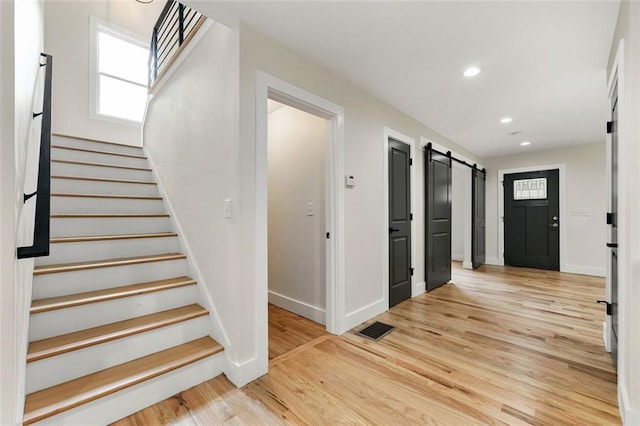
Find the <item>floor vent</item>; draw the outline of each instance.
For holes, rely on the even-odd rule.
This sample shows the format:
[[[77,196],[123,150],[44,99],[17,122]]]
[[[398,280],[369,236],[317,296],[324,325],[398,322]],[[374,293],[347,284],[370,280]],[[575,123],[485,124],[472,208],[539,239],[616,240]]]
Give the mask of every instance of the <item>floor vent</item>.
[[[395,329],[395,327],[390,325],[379,322],[374,322],[374,323],[366,327],[358,332],[357,334],[370,339],[377,341],[381,339]]]

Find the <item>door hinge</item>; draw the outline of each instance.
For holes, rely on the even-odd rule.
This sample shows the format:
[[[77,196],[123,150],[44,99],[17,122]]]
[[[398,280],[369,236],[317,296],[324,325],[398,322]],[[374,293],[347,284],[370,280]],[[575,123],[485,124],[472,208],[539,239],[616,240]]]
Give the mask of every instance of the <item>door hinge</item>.
[[[605,304],[606,306],[606,315],[612,315],[612,304],[605,300],[597,300],[597,303],[600,304]]]
[[[614,213],[609,212],[607,213],[606,214],[606,224],[610,225],[614,224]]]
[[[410,269],[410,275],[413,276],[414,274],[414,269],[412,266]]]
[[[607,134],[611,134],[613,129],[613,121],[607,121],[606,126],[606,130]]]
[[[412,166],[413,164],[413,160],[411,157],[409,160],[409,165]]]
[[[326,232],[326,239],[330,239],[330,233],[328,232]]]
[[[410,213],[410,221],[414,220],[413,219],[413,213]]]

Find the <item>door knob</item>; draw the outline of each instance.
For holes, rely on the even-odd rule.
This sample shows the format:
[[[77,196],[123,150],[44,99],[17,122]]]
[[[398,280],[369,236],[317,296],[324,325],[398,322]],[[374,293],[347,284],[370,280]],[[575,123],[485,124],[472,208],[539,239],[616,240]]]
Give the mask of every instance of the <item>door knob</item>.
[[[559,227],[558,223],[554,223],[552,224],[549,225],[555,228],[558,228]]]
[[[399,232],[401,230],[399,229],[390,227],[389,229],[389,233]]]
[[[554,220],[558,220],[558,216],[553,216],[552,220],[553,219]]]

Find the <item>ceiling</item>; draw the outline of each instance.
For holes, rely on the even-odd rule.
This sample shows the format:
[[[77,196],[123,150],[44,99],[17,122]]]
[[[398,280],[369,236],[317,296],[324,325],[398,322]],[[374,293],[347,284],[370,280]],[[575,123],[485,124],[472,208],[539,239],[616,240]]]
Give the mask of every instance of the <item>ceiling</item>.
[[[483,158],[526,151],[604,141],[607,112],[606,89],[606,68],[620,1],[607,1],[481,1],[345,2],[337,1],[315,2],[300,1],[286,2],[256,1],[214,2],[216,10],[236,17],[281,43],[332,70],[366,91],[385,101]],[[462,73],[470,65],[481,66],[482,72],[474,78],[463,78]],[[514,118],[508,125],[499,122],[504,115]],[[530,147],[520,147],[520,141],[531,141]]]

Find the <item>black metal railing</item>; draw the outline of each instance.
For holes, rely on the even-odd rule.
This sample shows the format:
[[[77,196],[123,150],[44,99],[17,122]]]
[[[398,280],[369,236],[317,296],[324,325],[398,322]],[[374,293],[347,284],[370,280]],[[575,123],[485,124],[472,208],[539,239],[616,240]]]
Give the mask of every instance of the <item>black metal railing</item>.
[[[50,226],[51,158],[51,143],[52,71],[53,61],[51,55],[42,53],[40,59],[44,58],[45,62],[40,62],[40,67],[45,67],[43,103],[41,112],[33,112],[33,120],[41,116],[41,126],[37,186],[35,191],[22,197],[25,204],[32,196],[36,196],[33,245],[16,248],[18,259],[45,256],[49,255]]]
[[[153,29],[150,51],[149,64],[149,87],[161,76],[164,69],[171,63],[171,59],[177,55],[181,47],[187,43],[199,28],[206,17],[195,10],[175,0],[168,0],[159,17]]]

